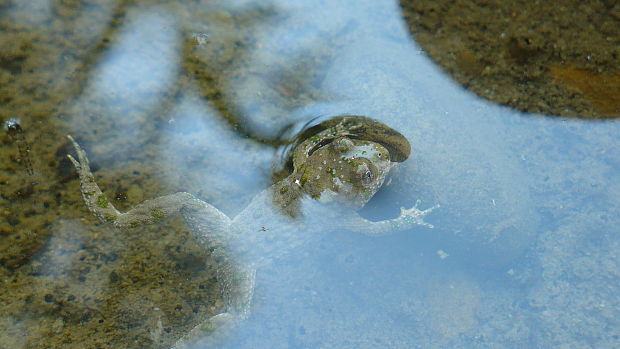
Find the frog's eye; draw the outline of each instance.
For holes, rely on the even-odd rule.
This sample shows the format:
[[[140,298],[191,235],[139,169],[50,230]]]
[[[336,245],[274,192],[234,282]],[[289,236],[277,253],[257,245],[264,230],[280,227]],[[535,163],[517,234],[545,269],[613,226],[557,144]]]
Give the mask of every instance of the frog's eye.
[[[365,170],[361,172],[360,180],[362,184],[362,185],[366,186],[370,185],[374,181],[375,175],[373,171],[371,169],[367,168]]]

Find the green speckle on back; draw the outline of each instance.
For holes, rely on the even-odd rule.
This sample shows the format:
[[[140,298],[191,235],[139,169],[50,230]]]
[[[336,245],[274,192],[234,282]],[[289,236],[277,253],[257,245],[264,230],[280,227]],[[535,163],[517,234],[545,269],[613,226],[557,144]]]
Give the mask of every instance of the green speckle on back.
[[[159,222],[165,216],[165,212],[161,209],[157,208],[152,210],[151,215],[152,218],[155,223]]]
[[[308,137],[308,141],[312,142],[316,142],[321,140],[321,136],[322,135],[318,134],[313,136],[309,138]]]
[[[348,161],[347,159],[348,164],[352,167],[354,167],[356,168],[362,165],[364,163],[360,161],[355,159],[349,159]]]
[[[305,184],[308,180],[309,179],[308,172],[305,171],[302,176],[300,182],[301,186],[304,186]]]
[[[107,199],[104,195],[100,195],[97,199],[96,204],[97,202],[97,206],[98,206],[101,208],[107,208],[109,205],[109,203]]]

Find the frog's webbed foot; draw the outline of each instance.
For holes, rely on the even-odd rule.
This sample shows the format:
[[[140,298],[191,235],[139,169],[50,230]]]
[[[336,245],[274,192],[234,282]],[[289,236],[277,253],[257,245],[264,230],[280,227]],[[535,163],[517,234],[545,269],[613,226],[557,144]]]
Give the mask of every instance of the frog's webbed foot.
[[[84,150],[79,145],[70,135],[66,135],[72,143],[77,154],[78,159],[77,160],[70,155],[67,155],[70,160],[73,164],[77,171],[80,179],[81,187],[81,192],[84,200],[90,211],[99,218],[102,222],[114,222],[121,214],[104,195],[96,182],[89,166],[89,161]]]
[[[420,200],[416,200],[416,202],[414,206],[408,209],[401,207],[400,210],[400,215],[396,220],[402,220],[407,223],[425,226],[429,228],[434,228],[433,225],[424,221],[424,217],[435,209],[440,207],[439,203],[422,211],[418,208],[421,202]]]
[[[423,210],[418,208],[421,200],[417,200],[415,205],[408,209],[401,207],[401,213],[397,218],[380,221],[371,221],[364,218],[356,213],[341,219],[341,225],[343,229],[362,233],[371,236],[378,236],[390,234],[394,232],[406,230],[418,225],[433,228],[433,225],[424,221],[424,217],[441,205],[438,204]]]

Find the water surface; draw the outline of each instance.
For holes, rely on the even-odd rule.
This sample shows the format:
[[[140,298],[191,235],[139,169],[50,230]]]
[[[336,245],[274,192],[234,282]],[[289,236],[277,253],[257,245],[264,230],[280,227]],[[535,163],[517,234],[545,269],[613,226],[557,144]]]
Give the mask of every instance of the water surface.
[[[93,219],[81,199],[78,180],[65,156],[70,150],[64,135],[73,134],[87,150],[98,182],[117,207],[126,210],[146,199],[182,190],[191,192],[233,217],[262,189],[268,187],[277,136],[283,126],[309,117],[348,114],[368,115],[393,127],[409,139],[414,153],[361,213],[374,220],[396,217],[399,208],[421,200],[423,207],[442,205],[426,219],[436,228],[421,228],[380,238],[341,232],[321,234],[258,272],[252,315],[231,336],[226,348],[517,348],[532,347],[600,348],[620,346],[620,241],[618,237],[620,194],[619,124],[613,121],[588,121],[522,113],[484,101],[464,90],[438,69],[411,38],[395,1],[288,2],[284,1],[181,2],[37,1],[2,6],[1,119],[18,118],[33,168],[30,175],[14,135],[2,133],[0,176],[0,347],[166,347],[206,317],[218,313],[222,306],[209,252],[200,248],[180,220],[169,220],[160,225],[122,233]]]

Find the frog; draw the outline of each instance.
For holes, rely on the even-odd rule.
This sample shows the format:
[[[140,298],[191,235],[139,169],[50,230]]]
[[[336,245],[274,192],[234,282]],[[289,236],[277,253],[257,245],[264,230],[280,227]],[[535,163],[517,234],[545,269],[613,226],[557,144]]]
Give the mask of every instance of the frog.
[[[67,135],[78,157],[67,154],[78,174],[82,196],[90,212],[102,221],[108,223],[121,230],[130,230],[139,226],[159,223],[165,217],[180,214],[198,243],[222,263],[216,269],[216,276],[221,288],[223,308],[219,314],[208,317],[177,341],[172,348],[184,348],[195,345],[214,346],[241,321],[249,318],[257,271],[277,258],[309,241],[313,234],[320,234],[332,231],[352,231],[375,237],[386,235],[420,226],[434,228],[423,219],[440,205],[421,210],[419,200],[410,208],[401,207],[399,217],[378,221],[370,221],[356,212],[367,203],[383,185],[392,168],[408,159],[411,151],[409,142],[402,134],[379,121],[361,115],[340,115],[303,130],[291,142],[286,162],[289,166],[286,176],[256,195],[244,209],[231,218],[212,205],[187,192],[179,192],[144,201],[126,212],[119,212],[105,196],[91,171],[87,154],[71,135]]]
[[[386,177],[394,165],[407,159],[410,153],[410,145],[406,138],[396,131],[382,123],[367,117],[356,115],[344,115],[325,120],[313,126],[309,127],[315,119],[311,120],[293,139],[288,146],[291,154],[284,153],[284,157],[288,157],[288,167],[292,167],[291,174],[274,185],[274,199],[276,206],[292,216],[296,216],[296,200],[304,194],[323,203],[334,201],[341,206],[356,210],[363,207],[383,184]]]

